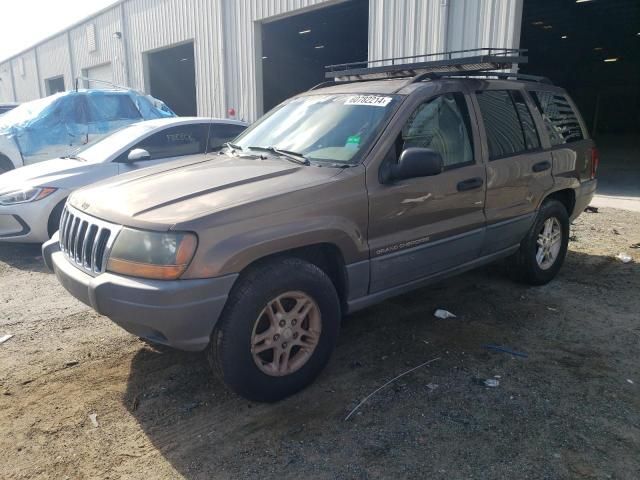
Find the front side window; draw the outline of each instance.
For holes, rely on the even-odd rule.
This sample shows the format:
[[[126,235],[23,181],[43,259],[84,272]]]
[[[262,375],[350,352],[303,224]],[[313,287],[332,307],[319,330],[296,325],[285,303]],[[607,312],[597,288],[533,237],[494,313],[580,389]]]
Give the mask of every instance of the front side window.
[[[400,139],[400,151],[413,147],[426,148],[434,150],[441,154],[445,169],[458,167],[471,164],[474,162],[471,138],[471,131],[468,111],[465,100],[464,95],[460,93],[449,93],[434,98],[420,105],[411,116],[403,128]]]
[[[149,152],[150,156],[150,160],[154,160],[173,157],[196,154],[205,152],[208,129],[208,125],[204,124],[197,124],[193,125],[186,125],[168,128],[160,132],[154,134],[143,140],[131,149],[143,149]]]
[[[535,103],[542,116],[552,146],[583,140],[585,138],[576,113],[572,108],[567,98],[563,95],[550,92],[534,91],[530,92]]]
[[[401,97],[396,95],[317,94],[298,97],[278,108],[251,127],[234,142],[245,150],[254,147],[266,148],[271,147],[301,154],[312,161],[351,164],[359,162],[366,151],[395,109]]]

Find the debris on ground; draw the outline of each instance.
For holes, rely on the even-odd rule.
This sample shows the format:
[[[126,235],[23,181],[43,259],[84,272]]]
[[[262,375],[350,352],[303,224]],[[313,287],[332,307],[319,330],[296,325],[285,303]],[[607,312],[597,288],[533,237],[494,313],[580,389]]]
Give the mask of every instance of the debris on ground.
[[[65,363],[65,367],[67,368],[75,366],[79,364],[79,361],[73,360],[72,361],[68,361]]]
[[[2,344],[4,343],[13,337],[15,335],[9,334],[7,334],[0,337],[0,344]]]
[[[432,391],[436,390],[439,386],[438,384],[430,383],[426,385],[429,390]]]
[[[385,388],[397,380],[404,376],[409,374],[418,369],[421,368],[441,359],[441,357],[437,357],[421,364],[406,371],[390,380],[375,390],[361,401],[345,418],[345,421],[349,420],[349,419],[366,401],[377,393]]]
[[[635,243],[631,245],[630,244],[630,248],[635,249],[639,249],[640,247],[640,241],[639,243]]]
[[[558,312],[558,309],[553,307],[547,307],[547,310],[554,312]]]
[[[629,255],[625,253],[621,252],[615,256],[615,258],[626,264],[631,262],[632,261],[632,257]]]
[[[614,227],[612,231],[613,233],[613,234],[617,235],[621,235],[619,231],[615,228]]]
[[[569,240],[569,241],[573,242],[578,241],[578,239],[576,235],[570,235]]]
[[[97,420],[97,415],[96,413],[92,413],[88,415],[88,416],[93,426],[93,427],[98,428],[99,426],[99,424]]]
[[[434,313],[435,317],[440,319],[457,318],[456,315],[446,310],[442,309],[436,309]]]
[[[590,213],[598,213],[598,207],[591,206],[587,206],[584,211]]]
[[[526,358],[528,358],[528,354],[524,352],[521,352],[513,350],[507,347],[502,346],[493,344],[485,344],[487,345],[483,345],[483,348],[496,351],[512,354],[512,355],[521,357]]]
[[[627,382],[630,384],[634,384],[633,380],[629,379],[627,379]]]
[[[499,380],[495,379],[487,379],[483,382],[485,386],[494,388],[499,386],[500,383]]]

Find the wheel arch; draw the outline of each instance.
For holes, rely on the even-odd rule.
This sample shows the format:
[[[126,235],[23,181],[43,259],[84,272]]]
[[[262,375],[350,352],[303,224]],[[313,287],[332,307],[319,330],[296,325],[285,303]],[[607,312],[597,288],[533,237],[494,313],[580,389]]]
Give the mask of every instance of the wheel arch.
[[[553,199],[558,201],[566,208],[569,218],[573,215],[576,203],[576,195],[575,190],[570,188],[566,188],[552,192],[543,199],[543,202],[549,199]]]
[[[5,154],[0,153],[0,172],[3,171],[10,171],[16,168],[15,167],[15,166],[8,156],[4,155]]]

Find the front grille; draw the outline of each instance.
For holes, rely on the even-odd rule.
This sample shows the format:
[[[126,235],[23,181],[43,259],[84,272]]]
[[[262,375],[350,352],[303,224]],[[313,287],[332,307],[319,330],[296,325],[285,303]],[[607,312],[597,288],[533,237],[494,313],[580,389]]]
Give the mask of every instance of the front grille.
[[[71,263],[88,273],[95,276],[105,271],[110,249],[121,227],[98,219],[80,212],[66,204],[62,214],[59,232],[59,241],[61,250]]]

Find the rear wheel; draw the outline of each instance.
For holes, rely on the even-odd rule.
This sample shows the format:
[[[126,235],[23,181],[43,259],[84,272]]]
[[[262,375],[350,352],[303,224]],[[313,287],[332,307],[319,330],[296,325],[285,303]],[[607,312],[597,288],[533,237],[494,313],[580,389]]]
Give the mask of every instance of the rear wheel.
[[[337,293],[329,277],[320,269],[314,265],[299,259],[289,258],[262,265],[240,278],[231,295],[215,330],[208,351],[208,357],[212,367],[229,387],[242,396],[255,401],[273,402],[293,394],[310,384],[326,365],[335,346],[340,322],[340,306]]]
[[[563,264],[567,251],[570,228],[568,214],[563,204],[556,200],[549,199],[542,204],[534,223],[528,234],[522,242],[519,251],[511,258],[512,270],[517,280],[533,285],[542,285],[547,283],[555,277]]]

